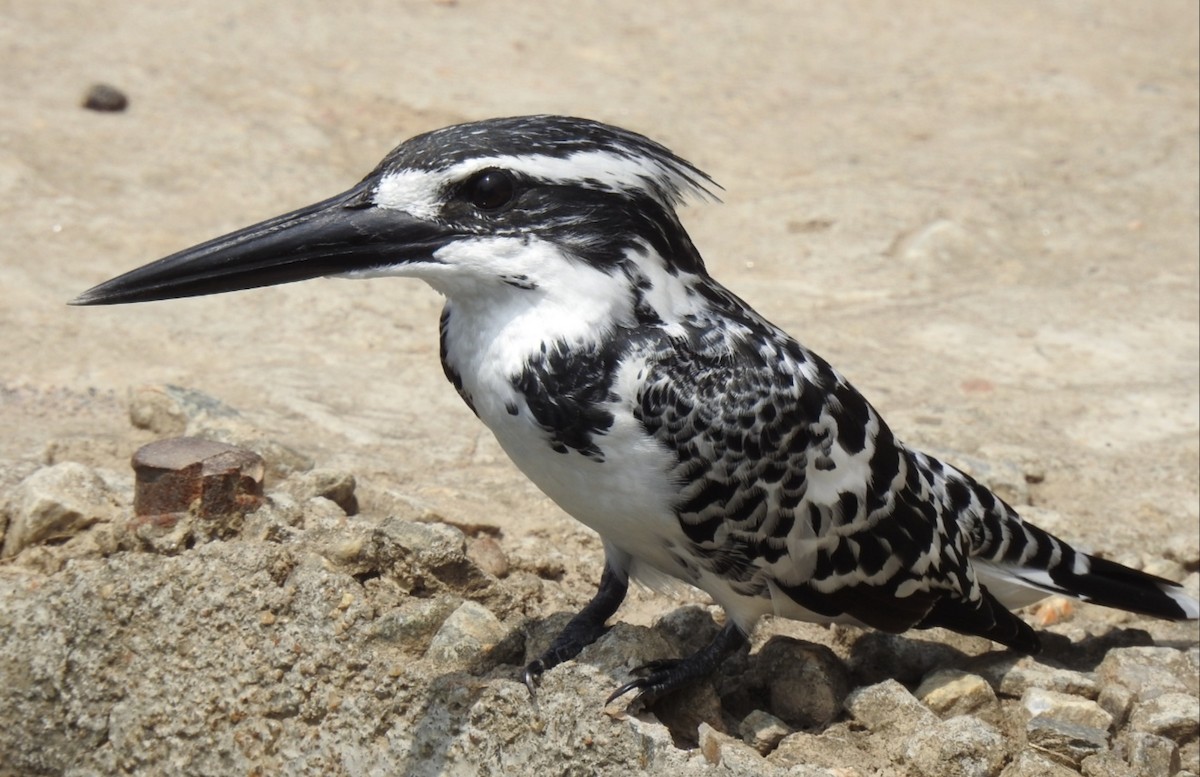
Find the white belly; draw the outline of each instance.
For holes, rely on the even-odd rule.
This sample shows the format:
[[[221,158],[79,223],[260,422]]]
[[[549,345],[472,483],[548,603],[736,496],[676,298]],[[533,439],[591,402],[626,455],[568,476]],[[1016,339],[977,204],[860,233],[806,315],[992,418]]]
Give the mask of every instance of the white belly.
[[[676,489],[669,480],[670,456],[659,444],[647,436],[630,413],[617,413],[608,432],[593,441],[604,453],[603,461],[596,461],[570,448],[563,454],[551,449],[547,432],[538,427],[525,403],[517,398],[518,415],[511,415],[505,407],[491,408],[486,400],[476,404],[477,412],[517,467],[563,510],[601,535],[603,539],[638,559],[672,575],[678,573],[667,551],[684,540],[672,507]]]

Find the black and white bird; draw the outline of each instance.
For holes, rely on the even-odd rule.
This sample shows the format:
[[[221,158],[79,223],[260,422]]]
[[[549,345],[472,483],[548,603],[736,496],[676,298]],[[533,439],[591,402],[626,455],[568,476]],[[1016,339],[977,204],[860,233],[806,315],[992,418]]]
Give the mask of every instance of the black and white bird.
[[[77,305],[116,304],[218,293],[327,276],[420,278],[446,297],[440,328],[442,365],[449,380],[519,468],[568,514],[600,533],[606,558],[598,593],[524,674],[531,689],[539,676],[598,638],[625,596],[629,578],[678,578],[708,593],[729,617],[713,643],[683,660],[657,662],[614,694],[660,695],[712,671],[766,613],[813,622],[848,622],[892,632],[940,626],[1032,653],[1040,648],[1036,631],[1010,611],[1055,593],[1166,619],[1197,619],[1199,605],[1176,584],[1084,553],[1019,518],[1013,509],[968,475],[899,441],[876,411],[842,375],[712,278],[675,212],[687,196],[708,194],[712,179],[671,151],[639,134],[576,117],[527,116],[456,125],[414,137],[396,148],[359,185],[336,197],[201,244],[102,283],[74,300]]]

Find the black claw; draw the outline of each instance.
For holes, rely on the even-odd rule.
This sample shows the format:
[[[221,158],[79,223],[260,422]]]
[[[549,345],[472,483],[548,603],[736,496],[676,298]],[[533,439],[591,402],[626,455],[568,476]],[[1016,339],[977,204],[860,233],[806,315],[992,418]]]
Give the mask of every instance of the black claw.
[[[672,682],[672,670],[685,662],[679,659],[660,659],[649,662],[634,669],[633,674],[644,675],[625,684],[612,693],[606,700],[606,705],[610,704],[616,699],[635,689],[640,691],[633,701],[642,700],[651,701],[685,684],[694,678],[684,668],[682,680]]]
[[[632,669],[632,674],[641,676],[625,684],[612,693],[606,700],[605,705],[610,704],[616,699],[635,689],[642,690],[636,698],[653,697],[660,695],[661,689],[655,688],[669,678],[669,673],[672,668],[681,663],[681,659],[657,659]]]
[[[639,678],[639,679],[626,683],[613,692],[606,700],[605,705],[607,706],[620,697],[633,690],[642,688],[646,678]],[[640,692],[637,698],[641,698],[642,694]]]
[[[523,681],[529,692],[531,699],[536,700],[536,692],[545,668],[543,661],[539,658],[527,665],[523,673]]]

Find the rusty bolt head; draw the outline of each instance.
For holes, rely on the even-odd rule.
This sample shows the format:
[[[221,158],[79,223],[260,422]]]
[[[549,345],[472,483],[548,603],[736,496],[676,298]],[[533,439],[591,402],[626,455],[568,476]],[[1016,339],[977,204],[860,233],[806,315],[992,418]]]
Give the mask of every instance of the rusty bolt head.
[[[167,516],[171,514],[190,513],[198,518],[212,520],[230,516],[241,516],[258,508],[262,504],[265,466],[263,459],[252,451],[215,441],[192,437],[177,437],[147,444],[136,451],[132,459],[135,476],[134,511],[139,518]]]

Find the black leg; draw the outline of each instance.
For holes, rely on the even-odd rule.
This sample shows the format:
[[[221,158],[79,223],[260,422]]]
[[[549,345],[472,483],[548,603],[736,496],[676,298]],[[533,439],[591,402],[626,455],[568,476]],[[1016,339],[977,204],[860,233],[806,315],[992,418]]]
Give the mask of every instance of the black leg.
[[[693,681],[711,674],[727,656],[747,643],[747,637],[731,620],[719,633],[711,643],[687,658],[659,660],[641,667],[637,671],[649,670],[649,674],[626,684],[617,689],[607,700],[606,704],[633,690],[639,690],[637,699],[653,700]]]
[[[578,655],[582,649],[603,635],[607,629],[605,623],[616,611],[626,596],[628,583],[606,563],[597,592],[590,602],[572,619],[545,652],[525,668],[524,681],[532,696],[540,676],[546,671]]]

